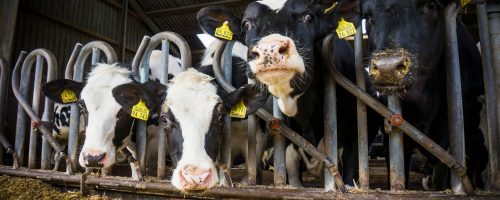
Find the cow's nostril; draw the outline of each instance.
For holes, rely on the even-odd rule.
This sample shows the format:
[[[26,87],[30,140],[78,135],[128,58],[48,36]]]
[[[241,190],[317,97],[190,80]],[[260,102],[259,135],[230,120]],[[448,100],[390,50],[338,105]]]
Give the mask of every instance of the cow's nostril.
[[[258,53],[254,51],[253,50],[250,54],[252,58],[257,59],[259,58],[259,53]]]
[[[286,45],[279,48],[279,54],[283,54],[287,53],[288,47],[288,45]]]

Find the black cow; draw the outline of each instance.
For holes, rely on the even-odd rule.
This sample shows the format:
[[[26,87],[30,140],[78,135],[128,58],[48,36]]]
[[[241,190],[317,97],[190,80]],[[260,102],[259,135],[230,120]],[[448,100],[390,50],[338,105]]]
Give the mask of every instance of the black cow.
[[[372,52],[369,67],[370,80],[379,92],[385,95],[395,94],[401,98],[404,118],[444,148],[448,148],[448,130],[446,84],[445,35],[444,8],[454,1],[448,0],[389,0],[385,1],[375,0],[364,0],[360,6],[358,1],[346,1],[346,5],[352,7],[361,6],[362,16],[367,19],[367,28]],[[465,26],[458,20],[457,27],[458,45],[459,49],[465,133],[467,174],[478,188],[483,186],[479,173],[486,168],[488,153],[484,145],[484,139],[478,127],[480,120],[479,115],[482,105],[477,100],[480,95],[484,94],[480,55],[471,36],[466,30]],[[412,149],[417,145],[406,137],[405,144],[405,161],[407,165]],[[421,148],[422,153],[429,158],[429,162],[436,165],[437,159]],[[354,21],[351,17],[359,15],[353,12],[343,17]]]
[[[277,98],[278,104],[281,111],[286,117],[285,121],[295,130],[311,142],[316,145],[323,134],[323,73],[327,73],[320,53],[322,38],[331,30],[336,28],[340,17],[330,9],[334,2],[330,1],[284,0],[264,0],[252,3],[247,6],[243,19],[241,20],[231,13],[228,9],[216,6],[203,8],[198,13],[198,20],[205,32],[212,34],[226,22],[233,33],[233,39],[243,42],[249,47],[247,73],[248,77],[255,79],[264,94],[268,92]],[[355,98],[342,89],[338,87],[339,128],[339,145],[344,148],[343,158],[345,165],[342,172],[346,183],[352,186],[357,166],[357,137],[355,103]],[[353,51],[346,41],[336,38],[333,44],[335,49],[336,67],[351,80],[355,80]],[[301,186],[298,170],[300,155],[290,145],[287,151],[287,169],[289,173],[289,184],[296,186]],[[370,129],[372,133],[376,134],[376,123],[370,119]]]

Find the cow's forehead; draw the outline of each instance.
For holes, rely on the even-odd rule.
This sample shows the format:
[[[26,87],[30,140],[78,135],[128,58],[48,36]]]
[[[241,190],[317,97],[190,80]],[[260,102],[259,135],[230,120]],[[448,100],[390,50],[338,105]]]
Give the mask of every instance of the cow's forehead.
[[[260,0],[262,1],[257,1],[257,3],[267,6],[268,8],[277,12],[279,12],[285,5],[288,0]]]

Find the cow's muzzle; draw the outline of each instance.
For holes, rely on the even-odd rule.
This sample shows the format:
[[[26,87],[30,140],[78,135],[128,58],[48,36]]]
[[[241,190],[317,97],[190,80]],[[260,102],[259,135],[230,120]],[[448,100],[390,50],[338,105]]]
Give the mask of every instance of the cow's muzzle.
[[[392,49],[376,52],[372,54],[371,62],[369,68],[369,75],[375,87],[380,88],[402,89],[406,87],[410,78],[412,73],[413,63],[413,56],[404,49],[401,48],[397,49]]]

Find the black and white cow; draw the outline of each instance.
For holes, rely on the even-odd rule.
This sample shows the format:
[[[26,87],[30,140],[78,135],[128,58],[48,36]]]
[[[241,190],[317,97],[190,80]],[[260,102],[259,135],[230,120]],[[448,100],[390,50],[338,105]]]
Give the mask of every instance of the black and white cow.
[[[141,98],[148,107],[161,103],[161,99],[153,98],[150,96],[156,96],[160,90],[164,92],[165,88],[162,84],[153,81],[142,84],[133,82],[130,70],[117,65],[99,64],[92,69],[88,76],[86,83],[63,79],[51,81],[43,86],[42,90],[45,95],[56,102],[62,104],[61,93],[66,89],[72,90],[77,95],[79,104],[82,110],[87,113],[85,140],[79,158],[79,164],[85,168],[102,168],[104,173],[109,172],[111,166],[115,163],[116,153],[121,151],[126,148],[135,156],[135,144],[132,142],[134,129],[134,120],[114,99],[112,95],[112,89],[120,85],[126,84],[131,85],[141,89],[137,95]],[[158,111],[150,110],[148,122],[153,123],[159,119]],[[133,168],[132,173],[134,178],[138,178]]]
[[[264,0],[251,3],[247,7],[242,20],[237,17],[225,8],[214,6],[201,9],[198,13],[198,20],[205,32],[212,33],[226,21],[234,34],[233,39],[240,41],[249,47],[247,73],[248,77],[255,79],[258,86],[263,89],[264,94],[268,92],[277,98],[278,104],[282,113],[286,115],[285,121],[297,132],[303,134],[305,138],[316,145],[323,134],[323,73],[327,73],[321,55],[321,43],[324,36],[337,27],[337,23],[340,19],[337,13],[327,9],[333,6],[333,1],[285,0]],[[357,166],[357,138],[355,103],[355,98],[339,87],[337,93],[339,113],[339,144],[344,150],[343,159],[346,161],[342,172],[344,180],[347,184],[352,185]],[[336,38],[334,42],[336,67],[351,80],[355,80],[353,51],[346,41]],[[300,157],[295,149],[290,149],[287,158],[287,167],[289,183],[295,186],[301,186],[298,169]],[[370,130],[376,134],[376,123],[370,120]]]
[[[453,0],[389,0],[385,1],[375,0],[364,0],[361,4],[357,1],[346,1],[344,5],[352,7],[361,6],[361,16],[367,19],[367,29],[372,52],[369,67],[370,80],[379,92],[384,95],[394,94],[400,96],[402,103],[403,117],[409,122],[444,148],[448,148],[448,124],[446,86],[445,33],[444,10]],[[467,174],[476,187],[482,187],[482,183],[479,173],[485,169],[488,159],[488,153],[484,144],[484,138],[478,127],[480,118],[481,103],[477,101],[479,96],[484,94],[481,59],[472,36],[467,31],[464,25],[458,20],[457,26],[458,46],[460,60],[463,106]],[[408,164],[412,148],[416,147],[416,143],[406,138],[405,143],[405,162]],[[429,163],[435,165],[439,161],[428,152],[421,148],[420,151],[429,159]],[[351,19],[356,13],[352,12],[343,17]]]

